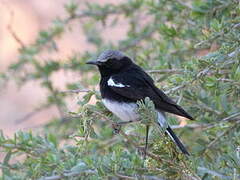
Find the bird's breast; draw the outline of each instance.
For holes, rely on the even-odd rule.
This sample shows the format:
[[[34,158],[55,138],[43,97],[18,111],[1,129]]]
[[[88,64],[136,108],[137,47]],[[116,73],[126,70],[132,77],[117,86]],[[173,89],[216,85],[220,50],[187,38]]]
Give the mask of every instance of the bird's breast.
[[[105,98],[105,99],[102,100],[104,105],[106,106],[106,108],[123,121],[134,121],[138,120],[139,117],[136,111],[137,111],[137,104],[135,103],[129,103],[119,102],[111,100]]]

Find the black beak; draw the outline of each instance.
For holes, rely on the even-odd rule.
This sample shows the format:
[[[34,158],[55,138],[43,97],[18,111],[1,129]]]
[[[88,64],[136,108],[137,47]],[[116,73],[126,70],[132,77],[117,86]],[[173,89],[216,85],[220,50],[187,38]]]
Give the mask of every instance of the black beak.
[[[99,65],[100,65],[100,62],[93,60],[86,62],[86,64]]]

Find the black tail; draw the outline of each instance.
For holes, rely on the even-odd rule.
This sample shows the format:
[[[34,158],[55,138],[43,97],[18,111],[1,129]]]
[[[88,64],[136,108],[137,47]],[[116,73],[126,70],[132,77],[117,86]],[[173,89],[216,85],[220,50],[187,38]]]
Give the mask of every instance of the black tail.
[[[190,155],[186,148],[185,147],[179,139],[175,134],[171,128],[169,127],[167,128],[166,129],[166,133],[171,137],[182,152],[183,154]]]

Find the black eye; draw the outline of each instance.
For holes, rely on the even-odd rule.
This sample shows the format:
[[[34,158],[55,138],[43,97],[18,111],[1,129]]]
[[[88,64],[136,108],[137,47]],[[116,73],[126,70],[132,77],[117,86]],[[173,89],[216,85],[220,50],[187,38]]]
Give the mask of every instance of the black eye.
[[[119,60],[115,59],[108,59],[105,63],[104,65],[108,68],[115,69],[119,69],[121,66],[121,64]]]
[[[110,58],[110,60],[109,58],[107,62],[111,62],[116,61],[116,59]]]
[[[118,60],[115,59],[108,59],[106,62],[107,65],[113,65],[118,62],[115,62]]]

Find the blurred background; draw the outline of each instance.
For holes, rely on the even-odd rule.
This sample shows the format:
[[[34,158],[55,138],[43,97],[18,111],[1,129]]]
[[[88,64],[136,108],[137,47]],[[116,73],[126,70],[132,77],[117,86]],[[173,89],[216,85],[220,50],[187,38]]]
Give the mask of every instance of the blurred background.
[[[103,179],[129,177],[128,179],[145,178],[152,174],[155,179],[163,177],[167,179],[206,179],[240,179],[240,158],[239,154],[240,140],[240,82],[240,17],[239,0],[101,0],[66,0],[50,1],[28,0],[0,0],[0,142],[0,180],[2,172],[4,179],[52,179],[61,179],[67,171],[72,176],[84,174],[83,179],[89,176]],[[160,88],[194,117],[196,121],[191,121],[168,114],[169,123],[191,154],[191,158],[183,157],[171,140],[159,135],[159,128],[152,128],[148,149],[153,154],[146,159],[142,158],[139,147],[145,147],[145,126],[140,123],[122,127],[121,135],[114,134],[110,121],[118,120],[103,105],[98,91],[99,75],[95,67],[86,66],[85,62],[95,57],[101,52],[109,48],[123,51],[133,58],[136,63],[151,74],[155,82],[156,86]]]
[[[29,0],[0,0],[0,62],[0,71],[3,71],[7,69],[8,65],[16,61],[19,55],[18,50],[21,46],[14,37],[16,35],[25,45],[29,45],[35,41],[40,31],[48,28],[56,17],[66,17],[66,12],[63,5],[70,1],[68,0],[49,1]],[[14,83],[10,83],[5,89],[1,90],[0,99],[0,129],[3,129],[6,135],[11,135],[18,130],[28,129],[37,127],[58,115],[56,108],[48,108],[24,121],[25,117],[29,115],[38,104],[44,101],[45,93],[42,89],[33,82],[31,82],[19,89]],[[67,58],[75,52],[81,53],[87,51],[94,50],[94,47],[87,43],[87,42],[80,27],[74,29],[70,32],[64,33],[64,35],[58,42],[58,53],[51,53],[51,56],[59,60]],[[107,32],[105,36],[106,39],[114,40],[118,40],[125,37],[127,26],[123,20],[120,25],[111,29],[111,35]],[[77,74],[68,74],[58,73],[54,80],[58,86],[62,86],[66,80],[68,81],[80,79]],[[101,4],[111,3],[114,4],[121,3],[122,0],[117,1],[111,0],[101,0]],[[78,0],[79,8],[84,8],[86,1],[82,0]],[[76,106],[76,102],[73,98],[69,103],[72,109]],[[98,3],[99,1],[95,0],[91,0],[91,2]],[[50,55],[47,53],[42,55],[45,57]]]

